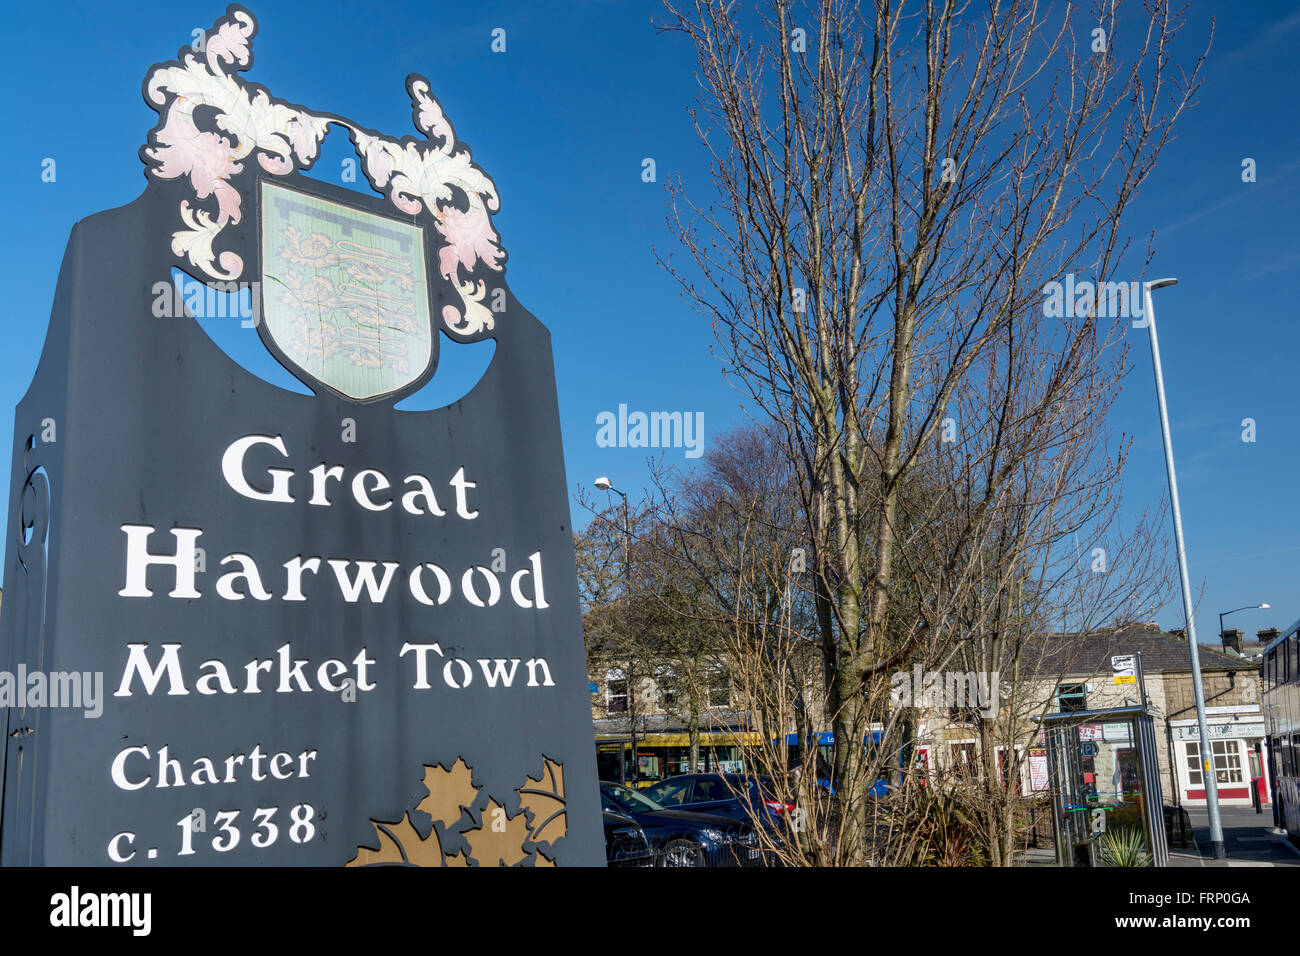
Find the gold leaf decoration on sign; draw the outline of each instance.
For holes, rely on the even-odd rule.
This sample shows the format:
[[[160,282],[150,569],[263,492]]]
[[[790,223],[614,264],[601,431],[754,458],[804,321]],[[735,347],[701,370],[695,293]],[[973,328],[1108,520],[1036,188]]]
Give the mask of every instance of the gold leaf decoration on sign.
[[[345,866],[351,867],[381,865],[443,866],[443,854],[436,830],[432,829],[427,839],[421,838],[411,823],[408,814],[396,823],[390,824],[371,821],[377,834],[379,845],[377,849],[358,847],[357,856]]]
[[[542,755],[542,773],[536,778],[524,773],[525,784],[515,791],[520,799],[518,811],[510,817],[505,805],[474,784],[472,768],[461,757],[448,767],[441,764],[424,766],[423,782],[428,794],[395,823],[371,819],[374,846],[360,845],[347,867],[390,865],[452,867],[516,865],[531,862],[534,867],[556,867],[554,844],[568,832],[562,764]],[[415,824],[424,818],[412,816],[417,810],[431,818],[428,837],[422,837]],[[458,849],[448,854],[447,846]]]
[[[447,828],[452,827],[460,818],[464,810],[474,805],[479,790],[473,785],[471,768],[459,757],[449,769],[439,765],[425,767],[424,785],[429,794],[417,804],[417,809],[424,812]]]
[[[543,755],[543,768],[539,779],[526,775],[525,785],[517,790],[521,806],[530,816],[529,840],[534,843],[552,845],[567,833],[567,820],[562,765]]]
[[[526,815],[521,811],[513,817],[508,816],[504,807],[490,797],[482,814],[481,827],[465,831],[464,836],[470,847],[470,856],[481,866],[512,866],[522,861],[530,854],[523,847],[530,834]]]
[[[376,832],[379,845],[377,849],[359,846],[355,857],[344,866],[348,867],[379,865],[390,863],[399,863],[405,861],[405,854],[385,828],[371,820],[371,822]]]

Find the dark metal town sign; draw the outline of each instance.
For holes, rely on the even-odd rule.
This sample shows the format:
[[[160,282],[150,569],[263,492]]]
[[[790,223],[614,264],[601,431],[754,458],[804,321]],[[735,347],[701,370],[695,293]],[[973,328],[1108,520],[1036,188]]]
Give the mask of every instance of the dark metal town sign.
[[[234,5],[194,47],[148,71],[143,93],[160,118],[141,151],[149,186],[136,201],[77,223],[64,256],[43,353],[32,386],[17,408],[2,623],[7,662],[0,683],[6,716],[0,854],[3,864],[205,865],[601,865],[604,859],[574,562],[549,333],[510,293],[493,219],[497,189],[456,136],[422,76],[406,81],[419,137],[390,138],[344,118],[282,101],[238,75],[252,67],[253,15]],[[291,393],[256,378],[217,347],[187,309],[167,310],[176,268],[211,291],[249,296],[262,342],[314,395]],[[459,402],[431,412],[396,411],[394,404],[424,387],[438,368],[440,332],[456,344],[495,339],[495,354],[482,380]],[[304,178],[331,126],[347,131],[375,197]]]

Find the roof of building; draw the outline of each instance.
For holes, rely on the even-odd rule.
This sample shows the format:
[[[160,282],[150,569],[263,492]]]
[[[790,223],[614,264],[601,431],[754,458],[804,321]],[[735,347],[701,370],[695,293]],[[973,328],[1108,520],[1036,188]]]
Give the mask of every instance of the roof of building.
[[[1106,629],[1082,636],[1077,634],[1049,634],[1030,639],[1040,648],[1041,659],[1036,668],[1039,672],[1058,672],[1062,674],[1091,674],[1110,671],[1111,656],[1141,653],[1143,673],[1190,672],[1190,657],[1186,640],[1179,635],[1162,632],[1157,624],[1134,623]],[[1205,672],[1258,670],[1259,662],[1218,651],[1201,643],[1198,650],[1200,669]]]

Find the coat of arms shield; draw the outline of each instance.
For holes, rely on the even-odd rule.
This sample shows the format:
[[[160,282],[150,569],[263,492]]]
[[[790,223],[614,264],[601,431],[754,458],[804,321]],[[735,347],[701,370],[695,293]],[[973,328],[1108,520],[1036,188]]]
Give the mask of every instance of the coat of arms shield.
[[[355,402],[371,401],[400,391],[420,379],[432,362],[435,331],[431,324],[423,229],[419,225],[383,216],[264,180],[260,183],[263,337],[308,385],[320,385]]]

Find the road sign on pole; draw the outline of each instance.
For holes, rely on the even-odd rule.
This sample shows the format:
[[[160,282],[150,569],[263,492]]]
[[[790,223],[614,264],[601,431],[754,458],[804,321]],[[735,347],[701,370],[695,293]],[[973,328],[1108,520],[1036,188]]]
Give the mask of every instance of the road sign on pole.
[[[1118,655],[1110,657],[1113,675],[1113,681],[1115,685],[1132,684],[1136,683],[1136,664],[1135,655]]]

